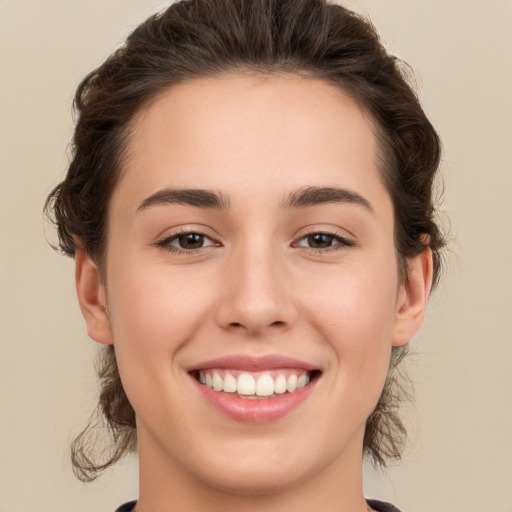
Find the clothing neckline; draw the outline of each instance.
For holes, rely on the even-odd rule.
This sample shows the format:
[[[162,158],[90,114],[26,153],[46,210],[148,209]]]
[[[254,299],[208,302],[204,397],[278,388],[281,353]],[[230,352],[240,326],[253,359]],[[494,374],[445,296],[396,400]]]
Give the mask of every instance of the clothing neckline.
[[[367,499],[367,504],[373,509],[377,512],[401,512],[395,506],[389,503],[377,500],[371,499]],[[114,512],[132,512],[137,504],[137,500],[133,500],[122,505]]]

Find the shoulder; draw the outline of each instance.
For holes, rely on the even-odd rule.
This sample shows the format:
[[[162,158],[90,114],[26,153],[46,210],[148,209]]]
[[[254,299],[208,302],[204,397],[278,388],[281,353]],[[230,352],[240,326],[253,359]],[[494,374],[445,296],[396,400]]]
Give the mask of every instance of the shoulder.
[[[384,502],[376,500],[367,500],[367,502],[370,507],[377,512],[401,512],[396,507],[391,504]]]

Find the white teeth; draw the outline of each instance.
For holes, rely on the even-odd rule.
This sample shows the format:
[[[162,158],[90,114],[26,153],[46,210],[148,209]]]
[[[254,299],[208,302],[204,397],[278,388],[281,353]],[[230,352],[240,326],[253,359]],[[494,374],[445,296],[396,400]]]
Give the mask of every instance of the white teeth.
[[[223,389],[223,380],[221,376],[216,372],[215,372],[212,379],[213,389],[217,391],[222,391]]]
[[[248,372],[240,372],[236,378],[229,370],[207,370],[198,372],[198,379],[200,383],[209,387],[216,391],[223,391],[229,393],[238,393],[246,398],[269,397],[287,392],[291,393],[306,386],[310,381],[309,375],[301,371],[289,374],[288,378],[282,373],[274,376],[270,373],[261,373],[257,377]],[[238,372],[235,369],[235,376]],[[286,373],[290,373],[289,369]]]
[[[254,395],[256,390],[256,385],[255,380],[253,376],[247,373],[243,372],[238,376],[237,385],[237,390],[239,394],[244,395]]]
[[[274,381],[271,376],[267,374],[262,374],[258,379],[256,383],[256,395],[261,396],[269,396],[274,394]]]
[[[296,375],[291,375],[287,380],[287,390],[288,392],[292,392],[296,390],[297,388],[297,381],[298,379]]]
[[[281,394],[287,391],[287,384],[286,377],[283,375],[279,375],[275,381],[275,393]]]
[[[297,385],[297,389],[300,389],[304,387],[309,381],[308,377],[306,375],[302,375],[298,378]]]
[[[224,382],[223,391],[228,392],[236,392],[237,390],[237,381],[231,374],[227,374],[224,378]]]

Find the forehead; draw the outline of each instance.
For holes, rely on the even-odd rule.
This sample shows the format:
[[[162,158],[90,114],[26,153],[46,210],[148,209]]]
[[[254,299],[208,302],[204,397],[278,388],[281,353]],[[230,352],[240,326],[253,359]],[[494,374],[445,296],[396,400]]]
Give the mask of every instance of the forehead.
[[[218,77],[193,80],[171,87],[143,108],[133,120],[131,135],[113,200],[135,201],[135,196],[148,195],[163,187],[229,189],[250,198],[258,188],[272,187],[283,194],[306,185],[340,185],[350,189],[382,187],[378,165],[376,142],[372,122],[353,101],[339,88],[322,81],[293,75],[267,76],[227,75]]]

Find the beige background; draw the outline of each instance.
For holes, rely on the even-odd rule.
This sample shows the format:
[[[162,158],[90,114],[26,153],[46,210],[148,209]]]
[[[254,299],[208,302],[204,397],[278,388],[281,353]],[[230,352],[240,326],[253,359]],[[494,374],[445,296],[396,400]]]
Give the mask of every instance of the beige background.
[[[367,470],[366,493],[395,502],[405,512],[512,512],[512,330],[511,123],[512,115],[512,0],[353,0],[346,3],[358,10],[370,13],[388,47],[411,63],[417,73],[418,87],[426,109],[444,140],[445,211],[451,220],[453,237],[447,279],[432,300],[425,328],[413,344],[418,355],[410,363],[417,386],[417,403],[408,412],[412,439],[404,463],[382,474]],[[92,363],[95,345],[87,339],[74,294],[72,261],[56,256],[44,242],[41,209],[44,197],[61,178],[66,166],[66,149],[72,130],[70,103],[78,80],[120,43],[130,28],[164,4],[153,0],[0,0],[0,343],[0,512],[109,512],[122,502],[137,496],[136,465],[130,460],[88,487],[76,482],[71,474],[67,451],[72,432],[76,432],[91,410],[96,387]]]

